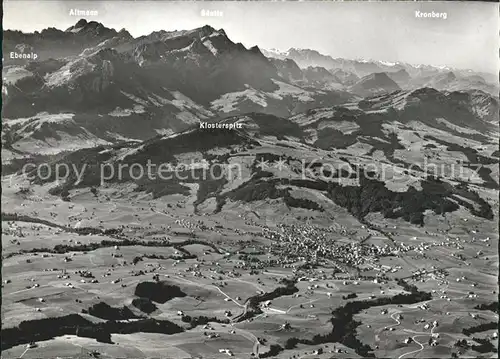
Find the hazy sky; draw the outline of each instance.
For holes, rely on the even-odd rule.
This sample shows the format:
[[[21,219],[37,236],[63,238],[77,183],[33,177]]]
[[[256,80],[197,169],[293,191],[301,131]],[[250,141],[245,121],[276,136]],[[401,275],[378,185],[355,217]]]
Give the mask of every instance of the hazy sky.
[[[499,72],[499,5],[495,3],[467,2],[213,2],[123,1],[53,1],[6,0],[4,4],[4,29],[16,29],[30,32],[50,27],[65,29],[75,23],[80,17],[69,16],[69,9],[97,10],[100,15],[86,18],[116,29],[126,28],[133,36],[140,36],[159,29],[170,30],[190,29],[208,24],[216,28],[224,28],[231,41],[241,42],[248,47],[256,45],[262,48],[274,48],[285,50],[291,47],[314,49],[334,57],[357,58],[440,65],[494,72]],[[417,18],[414,11],[447,13],[447,18]],[[201,17],[201,9],[222,11],[223,17]]]

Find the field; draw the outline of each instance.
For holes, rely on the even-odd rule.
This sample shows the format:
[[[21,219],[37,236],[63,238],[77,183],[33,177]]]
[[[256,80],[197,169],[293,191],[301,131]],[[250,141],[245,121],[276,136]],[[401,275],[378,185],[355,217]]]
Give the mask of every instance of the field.
[[[118,186],[94,195],[84,190],[75,190],[70,204],[47,194],[42,186],[27,195],[16,193],[18,186],[7,184],[3,194],[4,212],[25,216],[23,220],[11,219],[3,222],[3,299],[2,322],[5,329],[17,327],[21,322],[66,317],[76,313],[94,326],[104,325],[103,311],[91,310],[105,303],[118,316],[114,319],[131,325],[127,333],[111,332],[111,343],[75,335],[73,329],[39,342],[36,347],[27,348],[25,343],[12,346],[3,353],[4,358],[71,357],[99,352],[102,358],[198,357],[219,358],[225,349],[237,358],[247,358],[253,353],[264,357],[275,350],[275,357],[325,358],[362,356],[360,349],[341,338],[322,340],[333,335],[332,312],[349,304],[368,303],[362,310],[354,310],[351,321],[360,323],[350,329],[359,342],[370,347],[377,357],[424,357],[432,355],[449,355],[455,342],[462,339],[471,340],[462,330],[499,320],[496,313],[475,308],[492,303],[496,295],[498,262],[496,229],[490,223],[472,219],[465,224],[459,211],[442,216],[427,214],[425,230],[398,219],[386,219],[371,213],[368,219],[373,225],[391,232],[391,239],[416,250],[390,256],[368,257],[354,270],[344,272],[330,266],[296,269],[301,263],[299,258],[293,266],[279,266],[280,256],[273,248],[272,231],[280,231],[276,223],[287,223],[287,213],[274,210],[264,222],[257,217],[228,210],[211,216],[193,215],[188,199],[174,210],[165,203],[176,203],[174,198],[153,199],[143,195],[126,201],[117,198],[126,189]],[[332,231],[327,235],[338,245],[348,245],[352,239],[367,238],[365,244],[388,245],[388,237],[354,222],[341,208],[331,208],[338,225],[353,228],[350,240]],[[180,327],[181,332],[169,334],[133,329],[133,323],[146,319],[167,321]],[[396,296],[411,296],[407,286],[415,286],[412,290],[429,294],[429,299],[408,304],[391,304]],[[176,290],[162,294],[152,287],[159,284]],[[137,301],[138,297],[153,308],[147,312]],[[429,347],[427,341],[438,334],[437,345]],[[472,335],[487,337],[493,335],[491,330]],[[262,213],[266,205],[255,202],[254,207]],[[95,233],[80,232],[95,227]],[[475,356],[472,345],[466,352]],[[113,196],[113,202],[106,201],[106,196]],[[295,215],[306,213],[297,208]],[[322,228],[317,217],[315,226]],[[285,280],[294,280],[293,284],[286,284]]]

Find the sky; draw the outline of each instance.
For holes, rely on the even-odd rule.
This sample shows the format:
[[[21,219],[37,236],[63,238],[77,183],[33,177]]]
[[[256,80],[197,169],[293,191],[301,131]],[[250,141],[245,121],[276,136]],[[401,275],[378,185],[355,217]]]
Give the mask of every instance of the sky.
[[[208,24],[218,29],[223,28],[231,41],[243,43],[247,48],[258,44],[259,48],[286,50],[292,47],[313,49],[330,56],[354,59],[368,59],[392,62],[400,61],[416,64],[440,65],[473,70],[499,73],[499,4],[480,2],[332,2],[314,1],[272,2],[252,1],[248,2],[196,1],[107,1],[5,0],[4,5],[3,28],[31,32],[49,27],[65,29],[74,24],[81,18],[69,15],[69,9],[98,10],[98,16],[87,16],[86,19],[102,22],[105,26],[117,29],[125,28],[135,37],[161,30],[180,30],[196,28]],[[446,18],[417,18],[415,11],[446,13]],[[201,16],[201,10],[221,11],[223,16],[215,17]]]

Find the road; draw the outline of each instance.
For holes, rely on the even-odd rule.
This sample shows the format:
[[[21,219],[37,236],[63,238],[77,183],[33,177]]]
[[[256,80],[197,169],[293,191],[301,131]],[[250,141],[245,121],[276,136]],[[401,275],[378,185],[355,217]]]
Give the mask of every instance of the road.
[[[285,314],[288,314],[292,309],[300,306],[301,305],[305,305],[310,304],[319,300],[319,298],[317,299],[311,300],[307,302],[296,304],[291,306],[286,310]]]
[[[259,355],[260,343],[258,339],[253,333],[237,328],[238,331],[241,335],[254,342],[253,348],[253,352],[258,359]],[[250,338],[246,335],[247,334],[249,334]]]
[[[404,328],[402,330],[407,333],[414,334],[411,338],[416,344],[420,346],[420,348],[403,354],[397,358],[400,359],[404,357],[409,356],[415,357],[415,354],[422,351],[424,349],[424,345],[415,338],[420,337],[428,337],[428,336],[432,337],[434,335],[434,331],[439,327],[432,326],[429,332],[419,332]],[[387,328],[389,328],[401,325],[401,321],[394,317],[402,312],[398,310],[394,312],[389,316],[397,323]],[[419,303],[412,306],[408,306],[407,310],[408,309],[415,309],[423,303]],[[455,335],[448,333],[438,333],[444,335],[449,335],[453,337]],[[424,303],[430,302],[434,300],[439,300],[437,299],[433,299],[425,302]]]
[[[155,209],[151,209],[152,212],[162,215],[166,216],[173,219],[178,219],[178,217],[175,217],[169,214],[159,211],[158,211]]]
[[[416,332],[417,334],[412,337],[413,342],[414,342],[420,346],[420,348],[403,354],[398,357],[398,359],[400,359],[406,356],[417,353],[423,350],[424,348],[423,344],[416,340],[417,337],[423,336],[427,336],[432,335],[434,327],[433,326],[430,333],[422,332]],[[394,317],[402,312],[400,311],[395,311],[389,316],[397,323],[387,328],[395,327],[401,325],[401,321],[398,319]],[[412,333],[414,331],[411,331],[403,327],[403,331]],[[410,308],[413,309],[415,308]]]
[[[421,347],[420,348],[403,354],[398,357],[398,359],[400,359],[404,357],[409,355],[414,354],[421,352],[424,348],[424,345],[415,339],[418,337],[423,336],[427,336],[427,334],[419,334],[421,335],[416,335],[412,337],[412,340],[417,344]]]
[[[231,280],[237,281],[242,283],[246,283],[253,286],[258,290],[262,292],[265,292],[265,290],[261,287],[256,284],[257,283],[251,283],[253,282],[246,281],[237,278],[231,279]]]
[[[181,280],[192,284],[198,286],[205,287],[209,287],[217,289],[220,293],[233,302],[238,306],[244,308],[244,309],[246,313],[247,307],[247,306],[239,303],[231,297],[218,287],[214,285],[206,285],[189,280],[178,276],[174,276],[177,278]],[[238,328],[237,328],[240,332],[241,333],[249,334],[254,342],[253,351],[256,355],[257,358],[259,354],[259,352],[260,344],[257,337],[251,333]],[[231,326],[233,326],[233,323],[231,323]],[[242,335],[244,336],[248,338],[246,335]]]
[[[24,352],[18,357],[21,358],[22,358],[30,348],[26,348]]]
[[[203,284],[195,282],[185,278],[180,277],[175,275],[174,277],[178,279],[189,283],[197,286],[204,287],[204,288],[209,287],[217,289],[222,295],[229,299],[233,302],[238,306],[242,308],[246,308],[246,306],[239,303],[238,302],[223,291],[217,286],[209,284]]]

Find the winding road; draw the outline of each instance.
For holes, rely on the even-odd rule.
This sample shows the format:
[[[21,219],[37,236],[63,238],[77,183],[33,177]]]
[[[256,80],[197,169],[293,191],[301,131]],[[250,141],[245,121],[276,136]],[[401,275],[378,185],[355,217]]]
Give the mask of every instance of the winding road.
[[[209,287],[217,289],[222,295],[229,299],[233,302],[238,306],[244,309],[244,313],[246,313],[247,305],[243,305],[239,303],[231,297],[218,287],[214,285],[206,285],[189,280],[178,276],[173,276],[178,279],[189,283],[198,286],[205,287]],[[253,351],[256,355],[257,358],[259,355],[260,342],[256,336],[250,332],[237,328],[239,332],[248,339],[254,342]],[[246,335],[244,334],[249,334],[250,338]],[[235,324],[231,323],[231,327]]]
[[[408,352],[403,354],[398,357],[398,359],[400,359],[406,356],[420,352],[424,349],[424,345],[415,339],[418,337],[423,336],[427,336],[427,334],[419,334],[421,335],[416,335],[412,337],[412,339],[415,343],[419,345],[420,347],[419,349]]]

